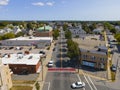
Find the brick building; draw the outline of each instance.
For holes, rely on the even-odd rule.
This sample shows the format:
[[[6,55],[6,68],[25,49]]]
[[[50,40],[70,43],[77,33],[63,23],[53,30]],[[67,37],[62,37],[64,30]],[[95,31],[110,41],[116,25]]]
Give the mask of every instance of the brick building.
[[[15,74],[26,74],[33,73],[37,73],[40,67],[40,63],[41,65],[40,60],[40,56],[43,54],[8,54],[10,55],[5,55],[2,59],[2,63],[4,64],[8,64],[10,68],[13,72]]]
[[[74,38],[73,40],[78,43],[80,50],[80,63],[82,66],[86,66],[91,67],[97,69],[101,70],[100,69],[106,70],[107,66],[108,54],[108,50],[106,46],[105,45],[105,41],[99,40],[93,36],[92,38],[94,37],[96,39],[91,39],[88,35],[88,38],[86,35],[86,38],[82,39],[78,39]]]
[[[96,50],[90,50],[80,49],[80,53],[81,51],[80,56],[80,61],[81,65],[92,67],[98,69],[102,69],[106,70],[107,68],[107,59],[108,61],[107,51],[104,51],[107,49],[103,49],[99,48]]]
[[[48,26],[45,26],[41,27],[34,31],[33,36],[40,37],[52,37],[52,27]]]

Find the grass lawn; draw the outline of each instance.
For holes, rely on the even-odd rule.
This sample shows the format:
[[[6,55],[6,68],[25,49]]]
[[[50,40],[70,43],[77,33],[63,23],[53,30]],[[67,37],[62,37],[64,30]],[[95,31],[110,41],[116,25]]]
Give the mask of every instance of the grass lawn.
[[[116,73],[111,71],[111,77],[112,81],[115,81],[116,78],[114,77],[116,77]]]
[[[32,90],[32,87],[28,86],[14,86],[9,90]]]
[[[24,81],[20,80],[22,81],[16,80],[15,81],[14,79],[13,84],[34,84],[36,82],[34,81]]]

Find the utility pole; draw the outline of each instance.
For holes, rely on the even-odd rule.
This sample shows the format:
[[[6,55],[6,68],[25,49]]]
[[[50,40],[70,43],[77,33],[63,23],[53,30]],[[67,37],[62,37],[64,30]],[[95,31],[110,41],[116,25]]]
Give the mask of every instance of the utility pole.
[[[60,49],[61,54],[60,52],[61,56],[60,58],[61,62],[61,69],[62,67],[62,37],[61,33],[63,32],[60,32],[60,40],[61,44]]]
[[[41,57],[41,61],[42,69],[42,82],[43,80],[43,61]]]
[[[119,57],[118,55],[116,66],[115,78],[116,79],[118,66],[119,62],[120,55]]]

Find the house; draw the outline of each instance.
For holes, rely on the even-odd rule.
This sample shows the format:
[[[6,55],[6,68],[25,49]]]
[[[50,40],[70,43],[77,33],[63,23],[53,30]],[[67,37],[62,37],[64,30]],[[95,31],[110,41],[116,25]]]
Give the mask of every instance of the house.
[[[30,54],[25,52],[25,53],[10,54],[7,54],[1,58],[3,64],[6,65],[8,64],[10,68],[13,72],[15,74],[26,74],[33,73],[37,73],[40,67],[41,63],[40,61],[42,54]]]
[[[93,30],[93,33],[97,34],[101,34],[103,30],[99,28],[97,28]]]
[[[52,37],[52,29],[53,31],[52,27],[45,25],[42,27],[41,27],[34,31],[33,36],[38,37]]]
[[[14,26],[13,32],[16,34],[22,31],[19,27],[20,26]]]

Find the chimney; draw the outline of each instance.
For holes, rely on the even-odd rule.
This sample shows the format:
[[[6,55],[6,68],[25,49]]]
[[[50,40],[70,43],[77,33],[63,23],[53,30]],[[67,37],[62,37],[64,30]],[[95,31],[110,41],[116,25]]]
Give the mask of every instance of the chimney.
[[[8,58],[10,58],[10,54],[8,54]]]

